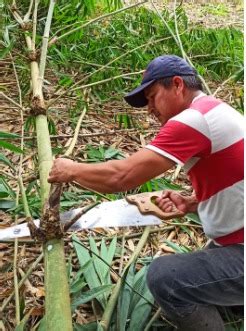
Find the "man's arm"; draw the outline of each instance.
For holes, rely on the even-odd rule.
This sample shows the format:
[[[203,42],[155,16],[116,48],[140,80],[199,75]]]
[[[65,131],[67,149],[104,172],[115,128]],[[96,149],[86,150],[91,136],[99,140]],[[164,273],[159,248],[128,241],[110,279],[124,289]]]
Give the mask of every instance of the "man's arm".
[[[175,162],[150,150],[144,148],[123,160],[116,160],[95,164],[85,164],[72,161],[72,160],[59,158],[54,161],[48,180],[50,183],[55,182],[70,182],[74,181],[83,186],[102,193],[122,192],[134,188],[159,175],[163,173],[175,165]]]

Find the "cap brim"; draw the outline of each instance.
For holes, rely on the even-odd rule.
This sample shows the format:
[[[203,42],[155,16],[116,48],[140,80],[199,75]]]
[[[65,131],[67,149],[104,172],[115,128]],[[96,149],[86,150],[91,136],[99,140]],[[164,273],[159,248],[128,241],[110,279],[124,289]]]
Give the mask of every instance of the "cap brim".
[[[144,89],[151,85],[156,80],[152,80],[150,81],[145,83],[141,85],[132,91],[124,97],[125,101],[132,106],[137,108],[146,106],[148,103],[148,101],[145,96]]]

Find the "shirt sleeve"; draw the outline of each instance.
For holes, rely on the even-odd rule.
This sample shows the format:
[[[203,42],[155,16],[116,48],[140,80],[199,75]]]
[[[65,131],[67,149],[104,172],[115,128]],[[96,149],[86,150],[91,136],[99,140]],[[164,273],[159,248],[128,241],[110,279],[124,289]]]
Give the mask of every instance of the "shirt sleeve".
[[[156,152],[168,158],[181,165],[184,165],[190,158],[195,157],[205,157],[209,155],[211,151],[211,142],[209,138],[204,134],[203,130],[199,131],[198,126],[196,128],[173,118],[166,123],[161,129],[155,138],[145,147]]]

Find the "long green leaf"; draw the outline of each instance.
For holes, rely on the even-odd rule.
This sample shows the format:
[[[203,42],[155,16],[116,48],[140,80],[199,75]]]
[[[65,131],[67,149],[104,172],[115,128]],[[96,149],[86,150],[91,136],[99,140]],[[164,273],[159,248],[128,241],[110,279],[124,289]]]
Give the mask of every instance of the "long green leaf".
[[[100,258],[96,257],[101,255],[100,254],[95,241],[93,237],[89,237],[89,239],[91,251],[95,253],[96,255],[93,256],[93,261],[94,267],[96,271],[102,285],[105,285],[105,279],[104,275],[106,274],[109,269],[109,268]]]
[[[15,153],[22,153],[20,154],[24,153],[22,149],[12,144],[2,140],[0,140],[0,147],[7,149]]]
[[[152,308],[152,307],[145,299],[141,298],[137,304],[132,312],[130,321],[130,325],[128,331],[142,331],[150,315]],[[144,291],[144,297],[148,299],[152,304],[154,303],[154,299],[150,292],[147,289],[145,293]]]
[[[86,303],[96,298],[97,300],[99,295],[100,296],[104,294],[105,292],[109,292],[112,290],[113,286],[114,285],[103,285],[98,287],[97,287],[87,291],[88,292],[84,292],[80,297],[75,299],[71,304],[71,308],[73,312],[79,305]]]
[[[6,158],[4,154],[0,153],[0,162],[1,162],[7,165],[11,168],[14,169],[14,167],[9,159],[7,157]]]
[[[21,138],[21,136],[17,134],[13,133],[6,132],[2,131],[0,131],[0,139],[10,139]]]
[[[88,267],[84,271],[84,275],[86,282],[87,282],[90,289],[99,288],[101,285],[98,275],[96,271],[93,263],[88,265]],[[93,261],[94,257],[92,258],[89,253],[87,249],[77,243],[78,242],[79,242],[78,238],[75,235],[71,238],[73,238],[74,247],[76,251],[80,264],[83,267],[87,262],[91,260]],[[98,295],[97,299],[101,304],[104,308],[105,303],[106,305],[105,298],[103,297]]]
[[[76,324],[74,326],[74,331],[97,331],[97,322],[94,322],[86,324],[82,325]]]
[[[187,247],[183,246],[182,247],[168,240],[164,240],[165,243],[178,253],[186,253],[190,251]]]
[[[24,317],[19,324],[15,329],[15,331],[25,331],[26,327],[26,325],[30,316],[32,312],[33,308],[24,316]]]
[[[120,331],[125,331],[128,318],[129,309],[130,307],[130,303],[132,295],[132,291],[131,287],[133,286],[135,273],[134,275],[134,264],[132,264],[129,269],[126,277],[126,281],[123,286],[118,300],[117,313],[118,311],[117,318],[117,329]]]

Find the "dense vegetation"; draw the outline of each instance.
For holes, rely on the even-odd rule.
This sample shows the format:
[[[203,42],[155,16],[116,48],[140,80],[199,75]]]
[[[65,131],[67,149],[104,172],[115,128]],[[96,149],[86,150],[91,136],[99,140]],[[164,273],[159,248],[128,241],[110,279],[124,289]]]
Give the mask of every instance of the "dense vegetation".
[[[50,135],[59,134],[60,104],[67,104],[69,109],[64,118],[73,130],[81,116],[81,111],[93,108],[92,118],[97,115],[103,119],[102,106],[119,102],[125,93],[137,85],[141,80],[143,70],[148,62],[160,54],[175,54],[184,57],[194,65],[206,83],[207,91],[224,97],[241,112],[243,112],[243,41],[242,31],[232,26],[216,28],[193,25],[182,4],[172,11],[167,8],[161,11],[153,7],[149,9],[143,6],[136,6],[124,11],[120,1],[87,1],[81,2],[75,1],[59,1],[54,8],[43,87],[44,100],[47,107],[48,125]],[[67,271],[73,318],[73,327],[75,331],[96,330],[128,331],[157,330],[174,330],[169,322],[165,321],[146,286],[145,275],[149,264],[153,258],[152,253],[140,256],[140,252],[146,244],[150,229],[145,229],[140,240],[134,240],[132,254],[127,263],[123,259],[127,252],[124,245],[129,238],[123,234],[121,238],[117,237],[115,231],[111,237],[102,232],[100,236],[94,237],[88,233],[89,237],[80,239],[74,235],[71,239],[70,255],[67,259]],[[30,215],[34,218],[41,216],[42,190],[38,176],[38,162],[36,154],[36,143],[28,137],[33,135],[37,126],[35,115],[30,114],[32,90],[30,60],[34,55],[34,61],[39,60],[49,1],[40,1],[37,13],[37,27],[35,41],[35,49],[33,53],[23,44],[26,36],[33,36],[33,23],[31,19],[27,20],[25,27],[20,28],[14,12],[15,8],[7,3],[4,7],[0,58],[9,72],[16,78],[17,83],[14,91],[4,84],[0,86],[0,96],[4,105],[15,105],[23,111],[21,120],[23,124],[22,129],[12,132],[0,131],[0,164],[4,166],[0,173],[0,208],[14,219]],[[38,315],[33,314],[23,295],[16,290],[15,297],[16,321],[2,317],[2,322],[8,331],[16,326],[16,330],[46,330],[45,319]],[[81,160],[86,155],[85,162],[96,162],[125,157],[125,151],[119,150],[107,140],[104,145],[95,143],[82,146],[72,154],[73,158]],[[103,199],[117,199],[123,195],[100,195],[70,186],[61,196],[61,207],[65,209]],[[153,180],[139,188],[140,191],[150,191],[170,187],[174,189],[181,189],[183,182],[171,182],[170,177]],[[146,129],[134,120],[134,115],[115,115],[112,122],[124,129],[134,128],[140,129],[143,135]],[[163,243],[174,252],[184,253],[193,249],[193,245],[185,245],[165,237]],[[186,225],[180,225],[175,219],[172,229],[178,224],[178,230],[192,237],[189,224],[200,226],[199,221],[193,214],[184,220]],[[227,14],[227,7],[204,5],[201,10],[214,10],[214,14],[218,16]],[[61,143],[52,142],[52,155],[66,153],[65,142]],[[224,312],[225,320],[229,322],[228,330],[239,330],[240,326],[228,312]],[[28,11],[29,3],[23,0],[17,12],[24,14]],[[4,301],[2,305],[3,312],[9,307],[13,315],[13,307]],[[22,176],[26,172],[30,178],[23,186]],[[32,153],[31,162],[23,162],[23,158]],[[15,258],[18,251],[18,245],[15,241]],[[11,270],[17,267],[10,265]],[[19,286],[15,282],[15,289]]]

